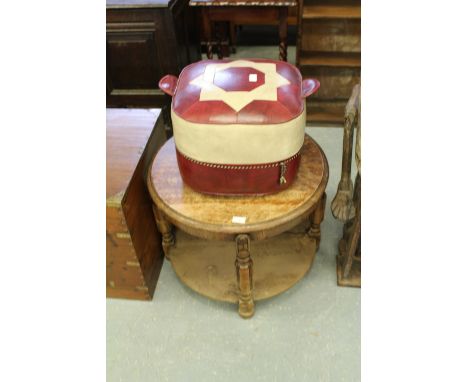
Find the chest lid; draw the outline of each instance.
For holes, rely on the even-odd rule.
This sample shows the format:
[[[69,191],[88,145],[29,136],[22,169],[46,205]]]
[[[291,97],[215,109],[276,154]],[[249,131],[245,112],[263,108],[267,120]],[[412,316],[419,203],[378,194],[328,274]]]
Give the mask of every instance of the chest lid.
[[[116,194],[122,197],[129,184],[147,144],[148,140],[152,133],[160,113],[160,109],[106,109],[106,198],[114,198]]]
[[[158,86],[165,92],[173,96],[172,111],[184,120],[195,123],[208,124],[277,124],[286,122],[298,117],[302,113],[304,106],[304,98],[318,90],[320,82],[311,79],[303,81],[300,73],[297,68],[286,62],[262,59],[228,60],[205,60],[187,66],[181,73],[179,78],[170,75],[162,78]]]

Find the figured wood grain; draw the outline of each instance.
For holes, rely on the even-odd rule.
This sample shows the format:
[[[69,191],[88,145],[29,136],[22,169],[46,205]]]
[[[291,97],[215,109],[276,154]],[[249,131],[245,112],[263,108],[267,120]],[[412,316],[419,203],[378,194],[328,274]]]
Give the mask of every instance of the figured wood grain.
[[[146,145],[148,139],[160,113],[160,109],[106,109],[106,199],[111,197],[127,188],[136,166]]]
[[[148,188],[157,208],[161,210],[169,221],[192,235],[208,239],[233,240],[237,234],[248,233],[253,240],[264,239],[278,234],[295,226],[308,217],[313,210],[324,192],[328,179],[328,164],[326,158],[321,149],[313,139],[306,135],[303,147],[301,161],[296,179],[290,187],[277,194],[261,196],[214,196],[197,193],[184,184],[181,178],[177,164],[174,143],[173,139],[169,140],[161,149],[155,158],[148,176]],[[246,217],[246,224],[237,224],[232,222],[233,216]]]
[[[361,6],[337,5],[306,5],[303,9],[303,18],[307,19],[326,18],[338,19],[342,18],[347,19],[360,19],[361,15]]]
[[[331,52],[311,52],[305,51],[301,54],[299,65],[306,66],[319,66],[342,67],[356,67],[360,68],[361,64],[361,57],[360,53],[353,53]]]
[[[301,51],[341,52],[346,52],[359,53],[361,50],[361,29],[360,20],[314,20],[303,23],[302,30]]]

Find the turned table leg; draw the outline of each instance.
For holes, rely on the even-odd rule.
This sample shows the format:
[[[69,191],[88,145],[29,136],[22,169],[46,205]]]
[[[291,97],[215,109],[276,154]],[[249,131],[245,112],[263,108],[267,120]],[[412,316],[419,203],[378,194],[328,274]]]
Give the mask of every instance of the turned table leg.
[[[286,7],[279,7],[278,11],[279,19],[279,36],[280,40],[279,47],[279,56],[280,60],[285,61],[287,61],[287,26],[288,8]]]
[[[163,249],[166,259],[170,261],[169,251],[171,246],[174,245],[175,241],[174,236],[172,232],[172,226],[166,219],[159,209],[153,204],[153,211],[158,229],[162,235],[162,245]]]
[[[316,240],[316,250],[318,251],[320,244],[321,236],[321,232],[320,225],[324,218],[324,213],[326,202],[326,193],[324,193],[311,216],[311,225],[307,233],[309,237]]]
[[[201,16],[203,25],[204,33],[204,38],[206,42],[207,55],[207,59],[211,59],[213,58],[212,45],[212,40],[211,23],[209,15],[209,10],[205,8],[202,7],[201,12]]]
[[[239,315],[244,318],[249,318],[253,316],[254,312],[254,303],[252,294],[253,288],[252,269],[253,265],[250,253],[250,239],[248,235],[243,234],[236,236],[236,249],[237,253],[235,265],[236,266],[237,278],[239,289]]]
[[[231,45],[232,53],[235,54],[237,49],[237,40],[236,25],[233,23],[235,22],[229,22],[229,31],[230,41]]]
[[[217,57],[219,60],[223,59],[222,43],[223,37],[223,24],[222,26],[220,22],[215,22],[214,25],[214,37],[216,42],[217,50]]]
[[[349,276],[353,262],[356,258],[356,252],[361,233],[361,213],[360,180],[360,173],[356,177],[356,184],[354,196],[354,205],[356,209],[356,214],[353,221],[350,229],[351,231],[348,239],[346,243],[346,250],[345,257],[343,260],[343,269],[342,278],[346,278]]]

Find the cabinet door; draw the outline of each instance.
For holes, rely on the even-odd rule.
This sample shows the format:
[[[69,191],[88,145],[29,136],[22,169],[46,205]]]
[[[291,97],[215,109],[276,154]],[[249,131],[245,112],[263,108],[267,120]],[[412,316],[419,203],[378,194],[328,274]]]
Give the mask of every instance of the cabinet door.
[[[154,23],[127,23],[108,25],[106,46],[107,52],[107,104],[114,106],[161,106],[165,103],[163,94],[158,87],[158,81],[163,75],[158,64],[157,47],[155,35]]]

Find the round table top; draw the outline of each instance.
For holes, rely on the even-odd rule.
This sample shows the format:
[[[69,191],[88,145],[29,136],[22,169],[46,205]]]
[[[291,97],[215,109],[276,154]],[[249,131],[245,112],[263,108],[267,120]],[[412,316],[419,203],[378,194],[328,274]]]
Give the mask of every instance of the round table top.
[[[207,239],[229,240],[242,233],[249,234],[252,239],[264,239],[282,233],[298,224],[309,216],[324,192],[328,179],[328,163],[322,150],[313,139],[306,135],[302,151],[300,164],[296,178],[292,185],[281,192],[269,195],[257,196],[227,196],[209,195],[198,193],[183,183],[179,172],[173,138],[167,141],[155,157],[151,166],[147,180],[149,192],[156,206],[170,222],[184,231],[195,236]]]

